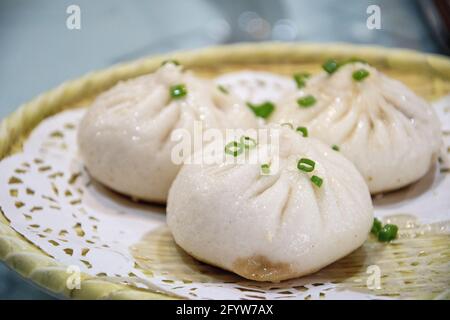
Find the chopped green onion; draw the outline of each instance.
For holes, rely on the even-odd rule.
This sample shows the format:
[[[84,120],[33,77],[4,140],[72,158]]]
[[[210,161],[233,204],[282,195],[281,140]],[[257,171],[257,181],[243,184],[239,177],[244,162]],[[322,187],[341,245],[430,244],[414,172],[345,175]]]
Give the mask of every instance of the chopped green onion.
[[[173,99],[179,99],[185,96],[186,96],[187,92],[186,86],[183,84],[178,84],[170,87],[170,94]]]
[[[354,71],[352,75],[353,79],[357,81],[361,81],[368,76],[369,76],[369,72],[367,70],[363,69],[359,69],[355,71]]]
[[[293,130],[294,128],[292,124],[290,123],[282,123],[281,126],[289,127],[289,128]]]
[[[273,103],[268,101],[258,105],[249,103],[247,103],[247,105],[254,113],[257,117],[260,117],[265,119],[269,117],[272,112],[274,111],[275,107]]]
[[[339,62],[334,59],[330,59],[325,62],[322,66],[322,67],[327,73],[331,74],[338,70],[340,67],[350,63],[354,63],[358,62],[368,64],[365,60],[356,57],[352,57],[352,58]]]
[[[371,229],[371,233],[375,235],[381,243],[382,242],[388,242],[394,240],[397,236],[398,228],[396,225],[392,224],[387,224],[383,226],[381,222],[381,221],[376,218],[374,218],[373,224]]]
[[[322,66],[322,68],[329,74],[331,74],[335,72],[339,67],[339,65],[337,61],[333,59],[328,59]]]
[[[246,136],[242,136],[240,139],[240,142],[242,146],[246,149],[250,149],[255,147],[257,144],[256,140],[250,137]]]
[[[232,155],[235,157],[239,155],[243,152],[243,148],[242,144],[237,142],[238,141],[232,141],[225,146],[225,153]]]
[[[310,181],[316,185],[316,186],[320,188],[323,183],[323,179],[315,175],[313,175],[310,180],[312,180]]]
[[[298,127],[297,127],[296,131],[299,132],[301,132],[303,136],[304,137],[308,137],[308,129],[305,127],[300,126]]]
[[[310,74],[308,73],[296,73],[298,74],[294,74],[293,77],[299,89],[304,87],[306,85],[306,81],[310,76]]]
[[[217,86],[217,87],[221,92],[225,94],[229,94],[229,92],[224,86],[220,85]]]
[[[172,59],[169,59],[164,61],[161,63],[161,67],[162,66],[168,63],[171,63],[178,66],[179,65],[181,64],[176,60]]]
[[[262,173],[267,175],[268,174],[270,173],[270,165],[268,164],[262,164],[261,167],[261,171]]]
[[[378,234],[378,240],[384,242],[388,242],[394,240],[397,236],[398,228],[396,225],[390,224],[385,224],[381,229]]]
[[[376,236],[378,236],[379,233],[382,228],[382,224],[381,221],[376,218],[374,218],[373,224],[371,229],[371,233],[375,235]]]
[[[298,161],[297,166],[298,169],[305,172],[311,172],[314,170],[315,166],[315,162],[312,160],[305,158],[303,158]]]
[[[339,146],[334,144],[333,146],[332,144],[332,149],[336,151],[340,151],[340,150]]]
[[[298,105],[303,108],[307,108],[312,106],[316,103],[316,99],[315,97],[311,95],[307,95],[297,100]]]

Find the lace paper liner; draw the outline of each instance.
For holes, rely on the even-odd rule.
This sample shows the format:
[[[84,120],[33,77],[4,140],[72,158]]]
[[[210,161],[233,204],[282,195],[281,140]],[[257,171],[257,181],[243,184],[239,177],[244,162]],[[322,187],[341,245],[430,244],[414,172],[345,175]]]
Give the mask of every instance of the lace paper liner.
[[[165,225],[165,208],[134,202],[107,189],[90,178],[78,155],[76,136],[78,124],[86,109],[76,109],[60,113],[41,122],[24,144],[23,152],[4,159],[0,164],[0,205],[12,228],[53,258],[66,266],[75,265],[91,276],[106,277],[112,281],[121,282],[186,298],[205,299],[318,299],[325,298],[359,299],[374,298],[372,294],[349,290],[318,274],[276,284],[256,283],[197,262],[183,253],[174,243]],[[425,178],[402,191],[375,199],[376,210],[375,215],[381,217],[400,212],[406,212],[415,216],[423,223],[434,223],[448,220],[450,213],[450,177],[436,166]],[[245,78],[249,89],[241,94],[245,100],[256,102],[274,97],[280,88],[291,90],[285,78],[258,72],[254,77],[248,73],[221,76],[218,81],[229,84],[229,88],[233,88]],[[448,98],[438,104],[440,118],[446,128],[450,122],[449,113],[442,111],[450,105]],[[273,84],[274,92],[269,94],[265,91],[255,91],[260,85],[261,77]],[[446,151],[450,143],[450,134],[445,134]]]

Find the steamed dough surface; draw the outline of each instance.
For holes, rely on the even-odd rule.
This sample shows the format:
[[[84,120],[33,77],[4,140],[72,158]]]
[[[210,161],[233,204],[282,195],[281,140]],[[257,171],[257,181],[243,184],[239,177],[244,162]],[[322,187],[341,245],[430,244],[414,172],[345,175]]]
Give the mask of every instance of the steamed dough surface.
[[[366,239],[373,220],[371,198],[365,182],[352,163],[328,146],[315,139],[302,137],[293,130],[283,128],[280,140],[280,169],[272,175],[261,175],[261,163],[251,164],[192,164],[183,166],[170,191],[167,210],[167,222],[177,244],[190,254],[200,260],[234,272],[246,278],[261,281],[279,281],[312,273],[348,254],[360,246]],[[314,160],[316,164],[314,172],[310,173],[299,172],[296,161],[304,157]],[[310,181],[312,173],[323,178],[323,185],[319,188]],[[248,152],[250,157],[256,157],[258,150],[268,146],[259,144]]]
[[[432,107],[400,82],[390,78],[365,63],[351,63],[341,67],[334,73],[330,75],[324,72],[310,79],[305,87],[281,101],[270,120],[277,123],[289,122],[297,126],[306,126],[311,136],[315,137],[330,145],[338,145],[342,153],[354,163],[365,179],[371,192],[375,193],[397,189],[409,184],[421,178],[436,160],[441,144],[440,123]],[[298,105],[297,99],[313,94],[317,101],[313,106],[303,108]],[[360,69],[368,70],[370,75],[361,81],[355,81],[352,76],[353,72]]]

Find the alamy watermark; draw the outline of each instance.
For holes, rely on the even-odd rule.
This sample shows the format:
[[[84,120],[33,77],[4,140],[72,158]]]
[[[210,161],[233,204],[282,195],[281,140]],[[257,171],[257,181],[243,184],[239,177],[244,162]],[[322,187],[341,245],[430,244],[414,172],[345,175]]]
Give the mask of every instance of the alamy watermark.
[[[280,129],[276,128],[244,129],[230,129],[222,130],[214,128],[204,128],[202,121],[195,121],[192,130],[180,128],[173,130],[170,137],[171,141],[176,143],[172,149],[171,154],[171,162],[177,165],[186,164],[200,164],[211,165],[234,164],[247,164],[258,165],[270,168],[261,172],[264,174],[274,174],[278,172],[280,159],[279,154]]]
[[[381,270],[379,266],[377,265],[371,265],[367,267],[366,273],[369,274],[366,283],[367,288],[371,290],[377,290],[381,289]]]
[[[66,272],[66,273],[69,274],[68,278],[66,280],[66,285],[67,289],[72,290],[77,289],[77,290],[81,289],[81,270],[79,266],[75,265],[71,265],[67,267]]]
[[[80,30],[81,28],[81,10],[80,6],[76,5],[71,5],[66,8],[66,12],[68,15],[66,19],[66,25],[67,29],[72,30]]]
[[[369,15],[366,21],[366,25],[369,30],[373,30],[374,29],[378,30],[381,29],[381,10],[379,6],[377,5],[371,5],[367,7],[366,13]]]

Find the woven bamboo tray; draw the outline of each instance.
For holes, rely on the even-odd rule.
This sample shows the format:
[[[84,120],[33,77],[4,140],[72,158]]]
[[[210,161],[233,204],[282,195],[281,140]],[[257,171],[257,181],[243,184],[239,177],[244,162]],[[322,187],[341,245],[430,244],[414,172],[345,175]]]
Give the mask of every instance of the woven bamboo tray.
[[[89,104],[96,95],[112,86],[118,81],[138,76],[155,70],[166,59],[177,59],[185,66],[202,76],[211,77],[227,72],[245,69],[262,70],[290,75],[297,70],[317,72],[324,60],[330,58],[343,59],[353,57],[362,58],[389,75],[404,82],[418,94],[431,101],[450,93],[450,59],[434,55],[428,55],[406,50],[356,46],[344,44],[294,44],[267,43],[263,44],[245,44],[224,46],[152,57],[112,67],[108,69],[89,74],[79,79],[67,82],[19,107],[18,110],[2,121],[0,128],[0,159],[19,151],[31,130],[44,119],[63,110]],[[56,295],[79,299],[166,299],[170,297],[158,293],[154,293],[115,283],[86,275],[82,276],[81,289],[67,290],[66,281],[69,276],[64,265],[55,260],[26,240],[9,226],[9,223],[0,210],[0,259],[19,274]]]

